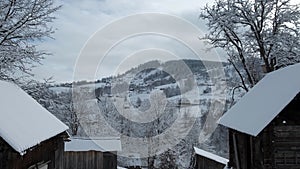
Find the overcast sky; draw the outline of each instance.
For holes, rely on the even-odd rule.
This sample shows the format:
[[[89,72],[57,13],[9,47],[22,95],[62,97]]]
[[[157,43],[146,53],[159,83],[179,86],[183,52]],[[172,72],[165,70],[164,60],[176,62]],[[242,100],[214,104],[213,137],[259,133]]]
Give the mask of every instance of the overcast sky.
[[[104,27],[125,17],[131,15],[143,13],[159,13],[168,14],[186,19],[200,29],[205,32],[205,29],[202,22],[197,19],[201,8],[211,0],[191,0],[187,1],[169,0],[64,0],[57,3],[64,5],[56,14],[57,18],[52,25],[58,30],[53,34],[54,40],[48,39],[40,44],[39,48],[52,53],[52,56],[48,56],[41,62],[44,64],[34,69],[37,79],[42,79],[52,76],[56,82],[72,81],[76,62],[83,47],[93,35]],[[110,75],[113,72],[121,72],[131,67],[147,61],[160,58],[164,60],[163,56],[158,57],[159,54],[166,54],[166,60],[171,59],[194,58],[193,53],[187,49],[180,43],[167,37],[154,35],[144,35],[131,38],[129,38],[113,48],[107,56],[105,61],[98,65],[99,67],[96,73],[97,78]],[[127,25],[123,26],[135,28],[139,24]],[[153,57],[149,53],[149,49],[155,49]],[[138,58],[137,53],[144,54],[144,57]],[[123,62],[125,66],[119,65]],[[169,29],[177,29],[171,27]],[[170,57],[176,55],[178,57]],[[118,70],[115,70],[117,65]],[[86,77],[80,76],[84,79]],[[122,25],[119,29],[122,29]],[[168,53],[174,55],[168,55]]]

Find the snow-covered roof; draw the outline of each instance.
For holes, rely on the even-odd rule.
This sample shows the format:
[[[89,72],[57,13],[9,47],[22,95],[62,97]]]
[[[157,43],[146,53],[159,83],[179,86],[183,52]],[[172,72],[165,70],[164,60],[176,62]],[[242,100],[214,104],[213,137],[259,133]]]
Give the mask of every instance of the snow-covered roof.
[[[4,139],[11,147],[22,155],[26,153],[26,150],[42,142],[67,130],[69,128],[44,108],[36,101],[24,91],[16,85],[5,81],[0,81],[0,110],[0,137]]]
[[[97,151],[106,152],[117,151],[121,151],[121,143],[120,138],[115,137],[107,138],[83,138],[77,137],[79,138],[71,138],[69,142],[65,142],[65,151]]]
[[[123,167],[118,166],[117,165],[117,169],[128,169]]]
[[[128,157],[124,163],[123,161],[123,165],[126,166],[130,167],[139,166],[144,166],[142,165],[141,154],[139,153],[126,153],[127,158]]]
[[[206,151],[198,148],[196,147],[194,147],[195,153],[198,155],[205,157],[209,159],[225,165],[228,165],[226,164],[230,161],[227,159],[222,157]]]
[[[264,78],[260,81],[242,98],[226,113],[221,117],[218,123],[225,126],[241,132],[246,133],[253,136],[257,136],[293,99],[300,91],[300,80],[299,76],[300,70],[300,64],[294,64],[296,65],[289,66],[267,74]]]

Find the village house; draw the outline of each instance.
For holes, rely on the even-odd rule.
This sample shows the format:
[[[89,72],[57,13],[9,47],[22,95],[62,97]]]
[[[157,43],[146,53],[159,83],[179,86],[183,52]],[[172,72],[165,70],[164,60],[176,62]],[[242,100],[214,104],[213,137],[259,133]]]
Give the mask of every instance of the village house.
[[[129,169],[137,169],[148,168],[148,166],[144,164],[143,166],[143,160],[142,162],[141,155],[138,153],[128,153],[127,155],[128,157],[125,163],[125,167]]]
[[[198,148],[196,147],[194,147],[194,149],[196,157],[196,162],[195,169],[224,169],[226,166],[229,160],[220,156],[214,154]]]
[[[300,169],[300,93],[300,80],[299,76],[300,70],[300,64],[296,64],[267,74],[264,78],[260,81],[239,101],[226,113],[220,118],[219,123],[229,128],[229,143],[230,151],[229,165],[236,169]]]
[[[121,143],[120,138],[111,137],[103,138],[94,138],[72,137],[70,142],[66,142],[65,144],[64,165],[64,169],[117,169],[117,152],[121,150]]]
[[[63,162],[64,140],[69,136],[65,131],[69,128],[39,104],[36,101],[20,88],[16,85],[8,82],[0,81],[0,105],[1,109],[0,114],[0,169],[63,169]]]

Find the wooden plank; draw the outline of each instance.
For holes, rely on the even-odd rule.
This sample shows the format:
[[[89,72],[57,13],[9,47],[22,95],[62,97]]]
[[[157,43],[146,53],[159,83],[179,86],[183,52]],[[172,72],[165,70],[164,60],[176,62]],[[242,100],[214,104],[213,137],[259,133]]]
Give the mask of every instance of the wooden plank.
[[[197,155],[196,168],[197,169],[224,169],[225,165],[217,162],[213,160],[207,158],[199,155]]]
[[[239,154],[238,150],[237,146],[238,148],[237,144],[236,135],[234,132],[233,134],[232,137],[233,135],[233,140],[234,152],[235,156],[236,164],[237,169],[240,169],[240,167]]]
[[[89,151],[87,152],[65,152],[64,164],[65,168],[66,169],[86,169],[84,168],[91,169],[103,169],[103,152]],[[116,165],[117,162],[116,159],[112,159],[115,161],[111,161]]]

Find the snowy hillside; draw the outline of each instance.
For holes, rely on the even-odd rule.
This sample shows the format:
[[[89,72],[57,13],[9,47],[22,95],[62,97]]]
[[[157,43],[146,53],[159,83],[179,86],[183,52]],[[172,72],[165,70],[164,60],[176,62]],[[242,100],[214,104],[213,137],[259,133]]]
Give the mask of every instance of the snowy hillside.
[[[122,143],[122,152],[119,153],[119,166],[125,166],[132,165],[131,163],[140,163],[134,165],[141,165],[145,166],[149,163],[157,168],[163,165],[165,158],[176,157],[174,164],[180,168],[189,168],[192,163],[193,146],[197,146],[225,157],[227,156],[227,146],[226,141],[227,137],[226,130],[217,126],[216,122],[230,104],[231,98],[231,90],[238,82],[233,69],[229,64],[225,63],[221,65],[215,62],[207,62],[203,63],[197,60],[183,60],[179,61],[170,61],[163,63],[156,61],[148,62],[130,70],[123,74],[116,77],[110,77],[101,79],[96,82],[76,82],[73,89],[73,96],[70,84],[63,84],[50,87],[49,89],[54,93],[52,97],[54,101],[50,104],[43,105],[73,129],[79,126],[78,130],[70,132],[82,136],[105,137],[120,136]],[[55,101],[55,99],[64,98],[63,102]],[[221,71],[225,74],[221,76],[216,73]],[[240,96],[241,92],[236,92],[236,97]],[[129,156],[136,159],[137,160],[130,160]],[[149,159],[148,156],[154,156]]]

